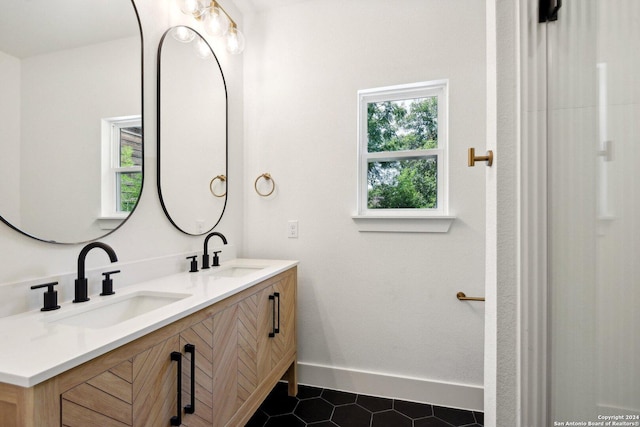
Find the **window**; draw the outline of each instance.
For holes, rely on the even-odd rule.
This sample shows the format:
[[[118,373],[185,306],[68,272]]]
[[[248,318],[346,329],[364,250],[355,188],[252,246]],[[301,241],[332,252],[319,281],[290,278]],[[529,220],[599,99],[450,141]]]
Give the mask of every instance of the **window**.
[[[140,116],[131,116],[102,119],[102,218],[120,220],[125,219],[135,206],[140,195],[142,184],[142,129]]]
[[[364,90],[358,92],[359,116],[358,215],[353,219],[411,219],[428,218],[448,218],[447,190],[447,80]]]

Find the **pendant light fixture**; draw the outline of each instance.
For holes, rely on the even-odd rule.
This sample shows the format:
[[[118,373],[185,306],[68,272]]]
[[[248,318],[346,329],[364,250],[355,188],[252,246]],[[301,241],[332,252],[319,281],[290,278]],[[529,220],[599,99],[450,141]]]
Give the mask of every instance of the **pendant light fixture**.
[[[178,26],[173,29],[172,34],[173,38],[183,43],[190,43],[195,37],[195,33],[190,29],[186,27],[182,26]]]
[[[197,19],[199,18],[207,7],[206,4],[206,0],[177,0],[179,6],[181,10],[184,14],[190,15]]]
[[[245,39],[243,33],[237,28],[237,24],[233,20],[219,4],[216,0],[209,1],[205,0],[177,0],[179,7],[183,13],[192,16],[196,19],[202,21],[206,32],[210,35],[216,37],[224,37],[226,47],[228,52],[235,55],[243,52],[245,45]]]
[[[215,1],[212,1],[204,16],[204,25],[207,33],[215,37],[219,37],[225,35],[229,29],[230,25],[230,21],[226,14],[222,10]]]
[[[244,36],[237,28],[234,23],[229,30],[226,35],[226,45],[228,52],[235,55],[240,53],[244,50],[245,44],[245,40]]]

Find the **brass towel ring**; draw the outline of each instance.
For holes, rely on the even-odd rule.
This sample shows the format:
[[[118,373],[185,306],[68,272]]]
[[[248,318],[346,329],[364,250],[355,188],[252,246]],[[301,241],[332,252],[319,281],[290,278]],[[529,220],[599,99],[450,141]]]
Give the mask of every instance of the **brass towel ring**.
[[[264,173],[259,176],[255,179],[254,186],[255,190],[260,196],[265,197],[269,196],[270,195],[274,192],[275,188],[275,182],[269,173]],[[263,193],[259,191],[258,186],[258,181],[262,178],[263,178],[268,181],[271,181],[272,185],[272,186],[271,190],[267,193]]]
[[[220,180],[222,184],[226,182],[226,176],[224,175],[218,175],[211,180],[210,183],[209,188],[210,186],[210,192],[216,197],[220,198],[226,196],[226,191],[225,189],[224,193],[220,194],[215,193],[214,188],[213,190],[213,185],[216,180]]]

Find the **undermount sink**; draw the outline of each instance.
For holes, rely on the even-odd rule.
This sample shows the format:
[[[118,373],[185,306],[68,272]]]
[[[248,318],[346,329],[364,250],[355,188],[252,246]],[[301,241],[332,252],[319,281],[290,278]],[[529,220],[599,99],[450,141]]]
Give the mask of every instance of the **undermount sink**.
[[[263,269],[263,266],[233,266],[229,267],[222,267],[221,269],[212,271],[210,275],[217,277],[241,277],[258,271]]]
[[[147,291],[141,291],[119,297],[109,297],[114,298],[108,301],[102,302],[98,305],[88,306],[82,311],[68,315],[51,318],[44,321],[52,323],[83,327],[97,329],[108,327],[125,321],[160,308],[183,299],[190,296],[191,294]]]

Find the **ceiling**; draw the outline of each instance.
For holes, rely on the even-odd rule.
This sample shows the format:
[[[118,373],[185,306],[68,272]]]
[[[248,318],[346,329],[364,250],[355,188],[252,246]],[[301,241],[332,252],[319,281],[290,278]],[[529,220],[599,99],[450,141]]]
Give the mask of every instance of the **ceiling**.
[[[0,0],[0,51],[18,58],[25,58],[54,51],[72,48],[138,35],[139,29],[132,2],[128,0],[54,0]]]
[[[67,49],[138,35],[139,29],[131,0],[0,0],[0,51],[21,59],[50,52]],[[233,2],[242,14],[248,15],[313,0],[226,0]]]

